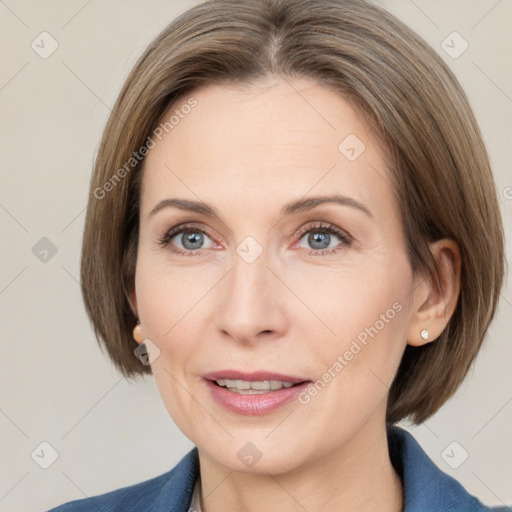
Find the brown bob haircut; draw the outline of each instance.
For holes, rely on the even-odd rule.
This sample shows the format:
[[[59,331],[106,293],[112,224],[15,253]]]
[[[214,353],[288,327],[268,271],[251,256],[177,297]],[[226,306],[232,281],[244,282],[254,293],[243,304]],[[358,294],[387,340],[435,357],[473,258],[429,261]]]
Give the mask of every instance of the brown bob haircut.
[[[199,88],[217,84],[246,86],[271,76],[310,78],[333,89],[357,108],[384,142],[390,156],[390,172],[400,209],[409,259],[414,275],[436,279],[435,262],[427,244],[448,236],[457,242],[461,252],[461,287],[456,309],[444,331],[436,341],[417,347],[407,345],[396,376],[388,393],[387,421],[392,424],[406,418],[417,425],[435,413],[456,391],[473,363],[496,309],[505,271],[503,224],[488,155],[476,120],[464,92],[456,78],[432,48],[392,14],[364,0],[212,0],[197,5],[180,15],[158,35],[139,59],[126,80],[104,130],[91,181],[81,257],[82,295],[98,341],[126,378],[152,371],[133,354],[138,345],[131,336],[136,320],[129,292],[133,289],[137,255],[140,195],[144,158],[134,161],[134,154],[143,148],[169,107]]]

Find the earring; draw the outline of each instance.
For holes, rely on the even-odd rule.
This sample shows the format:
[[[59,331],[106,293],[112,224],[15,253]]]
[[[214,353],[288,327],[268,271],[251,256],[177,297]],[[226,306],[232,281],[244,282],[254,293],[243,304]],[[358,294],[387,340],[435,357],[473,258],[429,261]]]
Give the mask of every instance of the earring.
[[[428,330],[424,329],[419,333],[424,341],[428,341],[429,339],[429,334]]]
[[[144,336],[142,332],[142,328],[139,320],[137,320],[137,323],[133,330],[133,337],[137,343],[141,344],[144,340]]]

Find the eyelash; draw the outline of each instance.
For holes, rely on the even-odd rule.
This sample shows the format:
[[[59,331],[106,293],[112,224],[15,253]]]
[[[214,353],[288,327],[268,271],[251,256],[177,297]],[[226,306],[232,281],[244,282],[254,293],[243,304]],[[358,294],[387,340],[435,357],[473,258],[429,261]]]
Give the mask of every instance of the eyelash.
[[[328,255],[336,253],[340,250],[351,246],[353,242],[353,238],[345,231],[338,228],[331,224],[319,222],[313,225],[308,225],[298,230],[293,236],[299,240],[307,233],[311,231],[318,231],[334,235],[341,239],[341,243],[337,246],[327,250],[318,249],[309,251],[309,255],[314,256],[329,254]],[[161,247],[169,249],[171,253],[187,256],[194,256],[201,252],[201,249],[193,251],[185,251],[179,250],[169,245],[170,241],[175,237],[180,234],[188,232],[198,232],[206,235],[213,240],[213,235],[207,229],[199,228],[193,224],[187,224],[174,227],[167,231],[163,236],[159,238],[157,242]]]

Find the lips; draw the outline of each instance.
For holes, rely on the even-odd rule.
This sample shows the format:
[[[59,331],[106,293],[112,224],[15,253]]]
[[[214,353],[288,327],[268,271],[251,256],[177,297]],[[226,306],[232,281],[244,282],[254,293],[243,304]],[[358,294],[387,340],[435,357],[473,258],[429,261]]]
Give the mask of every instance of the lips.
[[[215,372],[211,372],[203,375],[204,380],[211,397],[221,406],[228,411],[247,416],[263,415],[271,413],[298,399],[298,395],[313,381],[301,377],[266,371],[244,372],[233,370],[222,370]],[[256,382],[269,381],[275,381],[292,384],[291,386],[244,394],[218,385],[219,380]]]

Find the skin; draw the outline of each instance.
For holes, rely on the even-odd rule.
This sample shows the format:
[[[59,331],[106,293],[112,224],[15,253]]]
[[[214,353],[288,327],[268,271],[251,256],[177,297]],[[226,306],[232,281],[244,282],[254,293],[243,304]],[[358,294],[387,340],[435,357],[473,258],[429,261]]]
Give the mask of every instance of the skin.
[[[446,239],[430,246],[440,268],[440,282],[414,276],[407,258],[399,213],[382,147],[361,116],[339,95],[309,79],[275,77],[242,89],[231,86],[209,86],[194,92],[198,105],[147,154],[143,176],[136,281],[132,296],[135,311],[141,323],[134,336],[139,343],[149,338],[160,351],[151,366],[160,394],[175,423],[199,449],[202,492],[201,501],[204,512],[291,510],[401,511],[403,506],[403,486],[389,459],[385,428],[386,400],[406,344],[423,345],[420,330],[427,328],[432,342],[442,332],[454,310],[459,291],[460,257],[456,244]],[[201,375],[223,369],[274,371],[316,381],[349,349],[353,340],[396,304],[401,308],[307,405],[295,401],[274,412],[259,416],[245,416],[225,410],[212,399]],[[283,205],[293,200],[336,192],[355,199],[366,206],[372,216],[348,205],[324,204],[312,210],[287,216],[279,214]],[[193,221],[193,230],[208,229],[202,247],[192,256],[171,253],[171,248],[192,252],[181,234],[164,247],[157,242],[170,228]],[[161,200],[172,197],[206,202],[219,210],[220,219],[169,207],[150,216],[150,212]],[[338,227],[354,238],[349,245],[333,234],[322,252],[307,236],[326,232],[313,226],[320,222]],[[355,134],[367,147],[355,161],[349,161],[337,147],[350,134]],[[235,251],[247,236],[253,237],[264,251],[250,264]],[[249,441],[262,453],[261,459],[249,469],[236,454]],[[293,235],[304,227],[299,239]]]

